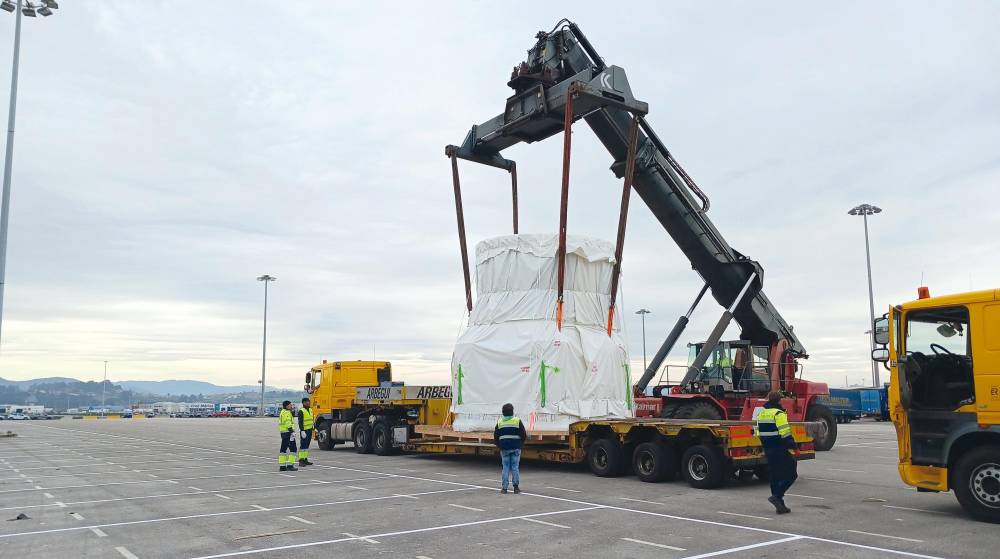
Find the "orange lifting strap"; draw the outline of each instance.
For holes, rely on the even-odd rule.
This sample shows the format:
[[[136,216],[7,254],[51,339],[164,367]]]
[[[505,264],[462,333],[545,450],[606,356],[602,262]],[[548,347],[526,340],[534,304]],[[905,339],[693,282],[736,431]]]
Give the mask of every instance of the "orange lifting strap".
[[[610,297],[610,303],[608,313],[607,332],[610,337],[613,329],[614,311],[618,289],[628,213],[630,197],[634,175],[638,138],[638,131],[640,119],[640,115],[634,115],[629,131],[626,165],[625,166],[624,180],[615,253],[615,260],[612,275]]]
[[[566,247],[566,241],[570,163],[573,105],[573,100],[576,94],[576,83],[568,87],[564,115],[564,131],[563,160],[560,209],[559,242],[557,255],[558,263],[557,296],[557,329],[561,330],[563,315]]]

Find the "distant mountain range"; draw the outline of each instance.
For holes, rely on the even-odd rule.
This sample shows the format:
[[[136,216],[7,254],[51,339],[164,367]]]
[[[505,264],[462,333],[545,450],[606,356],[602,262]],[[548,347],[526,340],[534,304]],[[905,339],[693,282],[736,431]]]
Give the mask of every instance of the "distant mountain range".
[[[139,393],[158,395],[177,394],[202,394],[206,395],[227,394],[246,392],[260,392],[260,385],[219,386],[209,382],[189,380],[165,380],[161,381],[111,381],[123,389]],[[19,381],[7,380],[0,377],[0,386],[7,386],[16,387],[24,390],[45,384],[72,383],[83,382],[76,379],[61,377],[48,377],[43,378]],[[269,385],[266,390],[271,391],[283,390]]]

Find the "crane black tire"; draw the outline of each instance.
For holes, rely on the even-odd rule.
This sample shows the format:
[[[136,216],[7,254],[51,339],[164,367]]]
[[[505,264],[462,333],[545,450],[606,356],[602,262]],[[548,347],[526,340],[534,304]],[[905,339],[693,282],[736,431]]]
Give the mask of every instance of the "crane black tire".
[[[602,438],[591,444],[587,451],[587,459],[589,467],[593,474],[602,477],[613,477],[620,476],[623,472],[625,464],[623,452],[621,446],[618,441],[610,438]]]
[[[317,445],[322,450],[332,450],[336,445],[332,438],[330,430],[331,428],[331,423],[324,421],[317,424],[316,431]]]
[[[815,450],[820,451],[828,451],[832,449],[837,439],[837,423],[831,410],[826,405],[814,403],[807,408],[806,421],[821,421],[825,423],[827,428],[825,434],[815,438],[814,443]]]
[[[722,420],[723,416],[719,409],[711,403],[704,401],[694,401],[685,403],[679,405],[673,415],[674,418],[683,419],[699,419]]]
[[[664,403],[661,409],[660,416],[662,418],[673,418],[677,410],[678,404],[674,403]]]
[[[968,514],[977,520],[993,523],[1000,523],[1000,445],[985,445],[980,447],[971,449],[958,459],[951,473],[951,484],[959,503]]]
[[[375,424],[372,435],[372,444],[374,453],[380,456],[387,456],[396,454],[397,448],[393,446],[392,431],[388,423],[384,421],[380,421]]]
[[[352,437],[356,452],[360,454],[369,454],[373,451],[372,438],[372,428],[367,419],[363,419],[354,423],[352,431]]]
[[[632,469],[640,481],[652,483],[666,481],[672,481],[675,477],[678,469],[676,455],[672,447],[660,442],[643,442],[636,447],[632,457]]]
[[[713,445],[694,445],[686,450],[681,460],[681,474],[691,487],[702,489],[712,489],[720,487],[724,483],[728,470],[725,458],[719,448]]]

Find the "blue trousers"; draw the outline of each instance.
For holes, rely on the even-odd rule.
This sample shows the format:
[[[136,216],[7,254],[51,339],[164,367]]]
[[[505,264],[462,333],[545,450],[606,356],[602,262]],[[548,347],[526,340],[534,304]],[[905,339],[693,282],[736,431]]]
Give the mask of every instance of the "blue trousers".
[[[502,489],[508,489],[508,478],[510,477],[515,487],[519,486],[519,462],[521,454],[521,449],[513,449],[509,450],[500,450],[501,456],[502,470],[501,479]]]

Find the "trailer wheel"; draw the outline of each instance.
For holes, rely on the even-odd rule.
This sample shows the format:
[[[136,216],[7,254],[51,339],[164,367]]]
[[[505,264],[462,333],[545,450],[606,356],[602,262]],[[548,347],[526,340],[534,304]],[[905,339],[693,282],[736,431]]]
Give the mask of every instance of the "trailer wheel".
[[[770,477],[769,466],[765,464],[754,466],[753,471],[754,476],[761,481],[769,481]]]
[[[609,438],[602,438],[591,444],[587,452],[587,460],[592,473],[600,477],[614,477],[622,474],[624,467],[624,462],[622,449],[620,444],[616,440]]]
[[[375,453],[380,456],[386,456],[395,454],[397,449],[393,445],[391,429],[386,421],[380,421],[375,424],[372,434],[372,446]]]
[[[699,419],[722,420],[723,416],[719,409],[711,403],[703,401],[695,401],[688,403],[680,404],[673,415],[674,418],[683,419]]]
[[[958,460],[952,472],[952,487],[961,506],[969,515],[981,521],[996,523],[1000,523],[1000,446],[990,445],[970,450]]]
[[[712,489],[721,486],[724,482],[727,471],[725,464],[725,459],[720,449],[713,445],[694,445],[685,451],[681,463],[681,471],[684,478],[692,487],[703,489]]]
[[[677,469],[676,457],[672,447],[662,443],[652,442],[646,442],[638,445],[634,451],[632,465],[636,475],[642,482],[651,482],[672,481],[675,477]]]
[[[353,440],[356,452],[360,454],[369,454],[373,451],[372,438],[372,430],[371,425],[366,419],[362,419],[354,424],[353,433]]]
[[[330,431],[331,427],[331,423],[325,422],[320,422],[317,426],[316,434],[318,447],[322,450],[333,450],[336,444],[332,439]]]
[[[810,405],[805,416],[807,421],[818,421],[826,424],[826,432],[815,438],[815,449],[818,451],[828,451],[832,449],[837,439],[837,424],[832,412],[827,406],[815,403]]]

